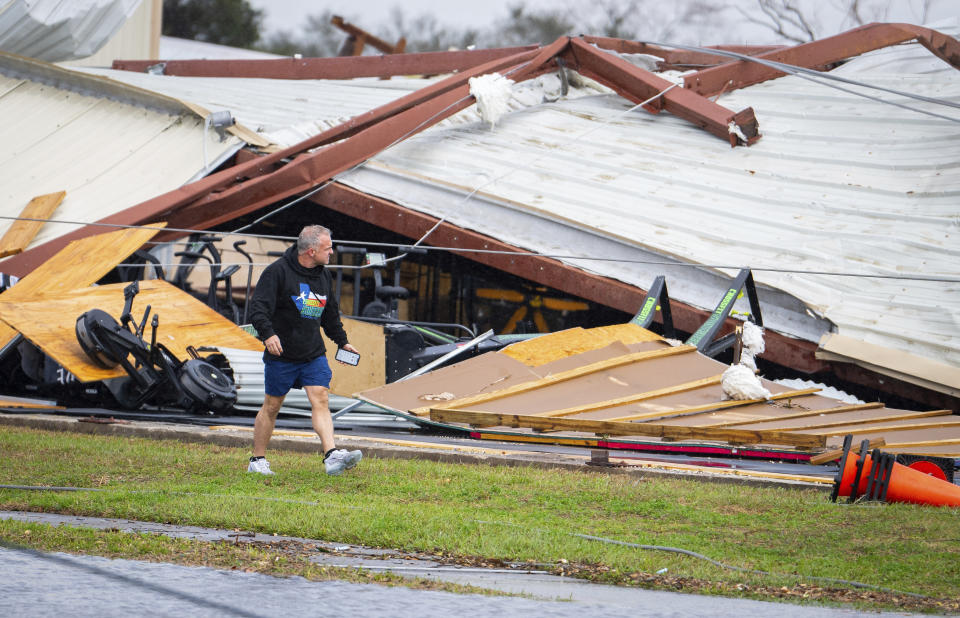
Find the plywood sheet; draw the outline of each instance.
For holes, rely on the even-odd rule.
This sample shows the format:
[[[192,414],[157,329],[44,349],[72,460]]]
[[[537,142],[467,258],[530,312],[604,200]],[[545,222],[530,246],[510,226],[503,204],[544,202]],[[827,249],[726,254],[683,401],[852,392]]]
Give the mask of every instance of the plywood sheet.
[[[138,228],[128,228],[88,237],[71,242],[60,251],[20,280],[17,284],[0,294],[0,302],[30,301],[49,296],[57,296],[69,291],[89,286],[99,280],[156,234],[166,224],[158,223]],[[16,329],[5,323],[0,325],[0,347],[6,345],[16,334]]]
[[[0,317],[82,381],[87,382],[127,375],[121,368],[107,370],[99,368],[91,363],[77,341],[75,333],[75,321],[83,312],[96,308],[102,309],[119,320],[124,304],[123,288],[129,284],[112,284],[72,291],[30,302],[2,302],[5,295],[0,295]],[[132,312],[139,323],[146,305],[152,306],[152,313],[159,316],[158,341],[182,360],[188,359],[187,346],[220,346],[257,351],[263,350],[261,342],[190,295],[161,280],[140,281],[140,291],[134,302]]]
[[[49,219],[66,195],[65,190],[54,193],[38,196],[32,199],[20,214],[20,218],[14,221],[0,240],[0,258],[21,253],[35,237],[41,228],[45,220]]]
[[[597,328],[585,329],[579,327],[545,335],[512,344],[499,352],[532,367],[541,365],[587,351],[604,347],[614,342],[628,344],[663,340],[660,336],[633,323],[627,323]]]
[[[333,376],[330,389],[336,395],[351,396],[355,393],[375,388],[385,384],[385,338],[382,326],[344,317],[342,321],[350,342],[361,354],[361,361],[356,367],[337,363],[333,358],[337,346],[324,335],[323,337],[328,351],[328,359],[333,370]]]

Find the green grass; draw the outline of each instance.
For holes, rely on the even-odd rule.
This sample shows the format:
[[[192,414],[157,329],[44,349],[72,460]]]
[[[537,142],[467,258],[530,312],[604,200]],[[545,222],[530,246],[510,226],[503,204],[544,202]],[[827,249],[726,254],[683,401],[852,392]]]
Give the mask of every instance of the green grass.
[[[270,453],[274,478],[245,473],[247,450],[210,445],[0,428],[0,484],[96,487],[100,492],[39,492],[0,489],[0,508],[80,514],[246,530],[461,557],[551,563],[567,572],[612,583],[633,584],[761,597],[801,597],[937,610],[936,603],[883,594],[850,593],[850,586],[803,579],[812,576],[851,580],[946,600],[948,609],[960,609],[960,530],[957,510],[899,504],[846,506],[831,503],[824,492],[634,477],[521,467],[495,467],[367,457],[356,469],[340,477],[325,476],[319,456],[277,452]],[[637,549],[578,538],[574,534],[593,535],[631,543],[684,548],[730,565],[780,574],[761,576],[724,569],[695,558],[674,553]],[[651,576],[666,567],[666,575]]]

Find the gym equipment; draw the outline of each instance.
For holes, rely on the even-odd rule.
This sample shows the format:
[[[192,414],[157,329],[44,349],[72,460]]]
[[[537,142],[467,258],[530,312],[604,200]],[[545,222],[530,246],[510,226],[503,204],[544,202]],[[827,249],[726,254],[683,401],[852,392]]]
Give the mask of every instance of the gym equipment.
[[[77,318],[75,331],[80,346],[95,365],[107,369],[121,366],[129,377],[103,381],[106,387],[120,404],[130,409],[136,409],[147,403],[158,405],[175,405],[191,412],[224,412],[232,408],[237,398],[235,384],[226,374],[212,364],[200,358],[193,347],[186,348],[192,358],[182,362],[162,344],[157,342],[158,314],[153,314],[151,322],[151,339],[148,345],[143,338],[151,308],[148,304],[139,325],[134,321],[131,311],[134,298],[139,292],[139,282],[135,281],[124,288],[125,305],[119,323],[105,311],[98,309],[89,310]]]

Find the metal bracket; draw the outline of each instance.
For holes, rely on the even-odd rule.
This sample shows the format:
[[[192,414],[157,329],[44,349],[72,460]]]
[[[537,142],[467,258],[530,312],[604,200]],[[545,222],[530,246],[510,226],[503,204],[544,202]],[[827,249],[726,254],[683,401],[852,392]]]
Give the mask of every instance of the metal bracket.
[[[631,319],[631,323],[636,324],[646,329],[653,321],[654,316],[657,311],[661,313],[663,328],[663,336],[667,338],[675,338],[675,332],[673,324],[669,297],[664,275],[660,275],[655,278],[646,295],[637,314]]]
[[[762,326],[762,315],[754,281],[750,269],[743,269],[733,281],[709,318],[687,339],[686,344],[696,346],[699,352],[712,357],[732,346],[736,337],[735,333],[729,334],[715,341],[717,335],[736,302],[742,289],[746,291],[751,309],[750,319],[758,326]]]

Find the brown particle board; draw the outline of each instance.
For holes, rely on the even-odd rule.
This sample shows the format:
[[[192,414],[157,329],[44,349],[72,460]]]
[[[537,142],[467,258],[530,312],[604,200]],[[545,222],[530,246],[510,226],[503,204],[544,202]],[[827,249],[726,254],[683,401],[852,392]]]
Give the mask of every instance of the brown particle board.
[[[628,421],[669,416],[677,416],[698,414],[705,411],[742,406],[766,402],[766,399],[753,399],[751,400],[718,400],[708,404],[672,409],[666,412],[646,413],[629,415],[608,419],[615,421]],[[770,400],[801,397],[818,392],[819,388],[807,388],[776,393],[772,393]]]
[[[445,396],[460,399],[520,384],[539,380],[540,376],[523,363],[507,356],[496,353],[487,353],[430,372],[410,380],[400,381],[358,393],[359,398],[391,409],[418,414],[418,410],[425,410],[418,415],[425,415],[429,405],[442,403]]]
[[[129,284],[112,284],[85,288],[30,302],[0,302],[0,317],[84,383],[127,375],[121,367],[108,370],[94,366],[81,348],[75,335],[75,322],[82,313],[95,308],[102,309],[119,321],[124,304],[123,288]],[[163,280],[140,281],[140,292],[134,300],[132,313],[138,323],[146,306],[152,305],[151,315],[158,315],[159,324],[157,341],[165,346],[182,361],[188,359],[187,346],[218,346],[257,351],[263,350],[261,342],[195,298]],[[150,328],[148,323],[145,339],[149,342]]]
[[[676,394],[708,386],[712,386],[720,383],[722,376],[718,375],[669,386],[654,390],[577,406],[537,413],[533,416],[558,417],[571,416],[606,408],[629,404],[670,394]]]
[[[951,410],[937,410],[922,412],[898,410],[894,409],[883,409],[881,410],[864,410],[827,415],[820,417],[807,417],[782,420],[772,420],[758,423],[738,424],[736,428],[763,430],[767,429],[790,430],[808,430],[847,426],[857,423],[872,423],[951,416]]]
[[[27,248],[42,227],[44,222],[49,219],[66,195],[65,190],[54,193],[38,196],[32,199],[21,213],[20,217],[12,223],[0,240],[0,258],[18,254]]]
[[[877,402],[854,404],[818,409],[808,409],[798,412],[791,412],[782,410],[765,410],[763,414],[749,414],[749,418],[735,417],[703,425],[715,427],[734,427],[767,421],[794,419],[842,413],[860,410],[869,410],[883,407],[883,403]]]
[[[677,347],[664,347],[659,349],[633,353],[618,357],[601,361],[566,371],[550,375],[535,381],[497,390],[493,392],[455,400],[443,405],[426,406],[414,412],[418,414],[429,413],[430,407],[440,407],[461,408],[483,404],[492,401],[506,398],[536,390],[541,391],[559,384],[587,376],[596,375],[606,371],[640,362],[649,362],[671,356],[687,354],[697,351],[694,346],[679,346]],[[548,406],[555,405],[546,400],[544,404]],[[607,381],[607,377],[600,377],[601,382]]]
[[[811,429],[806,431],[813,434],[831,436],[842,436],[848,434],[873,434],[878,432],[935,429],[942,429],[948,431],[960,432],[960,417],[951,415],[936,417],[932,419],[911,419],[887,421],[883,420],[872,423],[864,423],[819,429]]]
[[[960,426],[955,425],[951,427],[915,427],[911,428],[899,427],[891,428],[875,427],[864,433],[854,433],[854,443],[858,444],[864,439],[873,439],[879,437],[883,437],[888,446],[896,446],[904,444],[941,444],[960,439]],[[845,434],[826,435],[828,448],[841,447]]]

